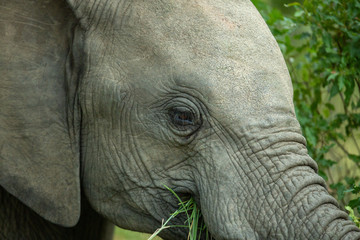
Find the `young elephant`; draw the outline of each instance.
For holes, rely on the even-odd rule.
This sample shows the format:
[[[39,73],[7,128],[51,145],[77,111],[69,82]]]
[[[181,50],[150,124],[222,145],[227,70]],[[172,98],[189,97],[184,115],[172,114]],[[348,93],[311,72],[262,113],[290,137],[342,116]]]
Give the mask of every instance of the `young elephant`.
[[[292,87],[287,69],[276,42],[259,14],[249,0],[126,0],[70,0],[66,1],[44,0],[31,1],[19,0],[0,0],[0,43],[2,47],[0,54],[0,185],[0,239],[111,239],[112,223],[124,228],[151,233],[178,207],[176,198],[164,186],[168,186],[184,198],[192,196],[200,207],[209,230],[214,239],[360,239],[360,231],[348,219],[347,214],[339,209],[335,200],[326,191],[324,181],[316,174],[317,164],[308,156],[292,102]],[[159,234],[165,239],[186,239],[186,229],[170,228]],[[183,223],[186,217],[181,215],[175,223]]]

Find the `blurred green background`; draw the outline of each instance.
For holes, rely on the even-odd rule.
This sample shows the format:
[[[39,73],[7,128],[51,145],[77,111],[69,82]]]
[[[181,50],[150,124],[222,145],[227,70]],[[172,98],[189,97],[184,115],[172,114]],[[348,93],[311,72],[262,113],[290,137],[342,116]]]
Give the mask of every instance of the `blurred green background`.
[[[146,240],[151,236],[150,234],[140,233],[132,231],[121,229],[116,227],[113,240]],[[162,238],[157,237],[154,239],[159,240]]]

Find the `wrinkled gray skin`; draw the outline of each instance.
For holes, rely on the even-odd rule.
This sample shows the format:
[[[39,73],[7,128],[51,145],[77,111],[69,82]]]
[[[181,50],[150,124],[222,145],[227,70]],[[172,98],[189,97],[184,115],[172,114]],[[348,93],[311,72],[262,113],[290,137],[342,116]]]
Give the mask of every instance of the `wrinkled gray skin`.
[[[275,41],[261,17],[249,0],[199,0],[195,1],[161,0],[88,0],[48,1],[0,0],[0,7],[0,184],[0,239],[94,239],[111,237],[111,226],[108,221],[124,228],[151,233],[161,225],[161,221],[177,208],[177,200],[163,185],[169,186],[184,198],[193,196],[201,208],[206,223],[214,239],[360,239],[360,232],[348,219],[347,214],[339,209],[336,202],[326,191],[324,181],[316,174],[317,166],[307,154],[304,140],[294,113],[291,82],[283,58]],[[172,228],[159,234],[166,239],[185,239],[185,229]],[[177,222],[184,221],[184,215]]]

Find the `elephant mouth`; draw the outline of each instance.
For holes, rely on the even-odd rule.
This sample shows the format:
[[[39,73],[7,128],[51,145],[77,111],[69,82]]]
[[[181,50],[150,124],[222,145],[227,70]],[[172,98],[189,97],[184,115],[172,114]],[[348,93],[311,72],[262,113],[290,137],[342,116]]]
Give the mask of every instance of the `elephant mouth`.
[[[182,192],[175,193],[178,201],[176,205],[172,207],[174,213],[169,217],[172,218],[169,222],[168,226],[165,230],[162,237],[165,239],[183,239],[206,240],[215,240],[207,227],[203,216],[201,212],[201,207],[199,203],[199,199],[191,194]]]

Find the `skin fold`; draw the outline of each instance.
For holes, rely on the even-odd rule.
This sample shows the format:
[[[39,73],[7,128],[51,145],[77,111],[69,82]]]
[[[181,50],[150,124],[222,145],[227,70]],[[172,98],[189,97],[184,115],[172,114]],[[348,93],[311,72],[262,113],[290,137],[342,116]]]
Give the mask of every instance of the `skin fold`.
[[[205,223],[214,239],[360,239],[360,231],[338,207],[336,200],[330,196],[321,177],[317,175],[317,164],[308,156],[303,136],[294,111],[291,80],[278,45],[255,7],[247,0],[200,0],[196,1],[126,0],[10,1],[0,1],[0,44],[7,47],[0,52],[0,180],[1,188],[0,233],[0,239],[111,239],[112,224],[128,229],[151,233],[161,226],[161,221],[178,208],[178,201],[165,185],[172,189],[184,199],[193,197],[201,209]],[[169,228],[159,234],[163,239],[186,239],[186,230],[182,228]],[[172,224],[183,224],[186,216],[178,216]]]

